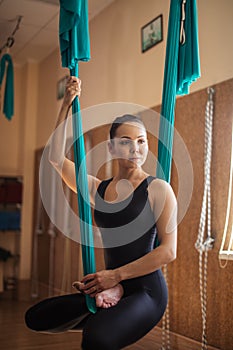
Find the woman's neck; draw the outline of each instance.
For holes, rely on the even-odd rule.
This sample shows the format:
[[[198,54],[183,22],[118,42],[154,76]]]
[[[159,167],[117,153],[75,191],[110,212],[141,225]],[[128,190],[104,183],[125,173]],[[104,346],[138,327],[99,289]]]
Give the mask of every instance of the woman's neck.
[[[140,180],[148,176],[148,174],[141,169],[143,168],[129,169],[127,167],[127,169],[119,167],[118,173],[114,176],[114,180],[117,181],[124,179],[126,179],[130,181],[134,180]]]

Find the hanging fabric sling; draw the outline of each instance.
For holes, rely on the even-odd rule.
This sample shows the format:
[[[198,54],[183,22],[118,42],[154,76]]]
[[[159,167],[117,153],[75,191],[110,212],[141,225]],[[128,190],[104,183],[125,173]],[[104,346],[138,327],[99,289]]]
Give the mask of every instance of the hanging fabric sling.
[[[13,115],[14,115],[14,78],[13,63],[11,57],[8,53],[7,53],[2,56],[0,64],[0,90],[1,88],[5,71],[6,67],[6,62],[8,63],[7,66],[6,75],[5,92],[4,97],[3,112],[8,120],[11,120]]]
[[[197,15],[196,0],[171,0],[170,7],[166,53],[164,75],[161,112],[160,126],[159,130],[158,159],[157,176],[170,183],[171,165],[174,128],[174,113],[176,101],[176,95],[183,95],[189,93],[189,87],[200,75],[199,51],[198,46],[198,34]]]
[[[90,47],[88,21],[88,7],[87,0],[60,0],[60,18],[59,27],[60,47],[62,62],[62,66],[70,68],[70,75],[78,77],[78,61],[88,61],[90,58]],[[92,219],[89,196],[85,155],[85,149],[79,101],[76,96],[72,106],[73,120],[73,142],[77,190],[81,237],[83,267],[84,275],[96,272],[95,262],[93,236],[92,223]],[[92,313],[96,312],[95,298],[91,298],[90,296],[86,296],[86,300],[88,308]]]
[[[197,13],[196,0],[171,0],[169,17],[167,41],[164,74],[161,113],[159,131],[158,154],[158,162],[156,172],[156,176],[170,183],[174,128],[176,95],[189,94],[189,87],[200,75],[199,51],[198,44],[198,32]],[[163,321],[163,344],[165,339],[165,331],[167,336],[167,349],[170,349],[169,341],[169,309],[168,306]],[[166,266],[164,273],[166,278],[167,272]],[[161,348],[165,349],[164,343]],[[156,241],[156,246],[160,243]]]

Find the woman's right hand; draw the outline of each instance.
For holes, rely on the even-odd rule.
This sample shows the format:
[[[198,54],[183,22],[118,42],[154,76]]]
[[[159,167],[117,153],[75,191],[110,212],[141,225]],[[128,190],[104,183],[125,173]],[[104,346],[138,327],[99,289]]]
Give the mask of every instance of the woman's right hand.
[[[69,107],[71,106],[73,101],[76,96],[79,98],[80,98],[81,92],[81,80],[78,78],[74,76],[70,76],[67,81],[64,97],[63,101],[63,105]]]

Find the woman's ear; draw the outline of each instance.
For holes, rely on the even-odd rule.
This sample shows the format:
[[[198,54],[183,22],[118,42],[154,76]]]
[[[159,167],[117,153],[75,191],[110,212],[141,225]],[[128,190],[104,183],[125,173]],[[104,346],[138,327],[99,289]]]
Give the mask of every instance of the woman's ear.
[[[114,140],[113,142],[112,140],[108,142],[108,149],[111,155],[113,156],[114,152]]]

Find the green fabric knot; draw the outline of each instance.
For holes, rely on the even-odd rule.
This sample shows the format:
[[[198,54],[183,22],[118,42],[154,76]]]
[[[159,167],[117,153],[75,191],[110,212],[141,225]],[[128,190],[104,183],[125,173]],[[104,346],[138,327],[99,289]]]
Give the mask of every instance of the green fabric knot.
[[[181,14],[182,6],[182,0],[170,0],[170,8],[165,62],[163,88],[159,134],[158,153],[158,163],[156,172],[156,176],[170,182],[172,157],[175,113],[176,95],[181,95],[188,94],[190,85],[200,76],[199,47],[198,46],[198,24],[196,0],[186,0],[185,9],[185,19],[184,23],[185,39],[185,43],[180,45]]]
[[[90,61],[90,43],[89,36],[88,13],[88,4],[86,0],[70,0],[68,1],[64,0],[60,0],[60,10],[59,31],[60,49],[62,61],[62,66],[71,69],[73,69],[79,60],[84,61]]]

